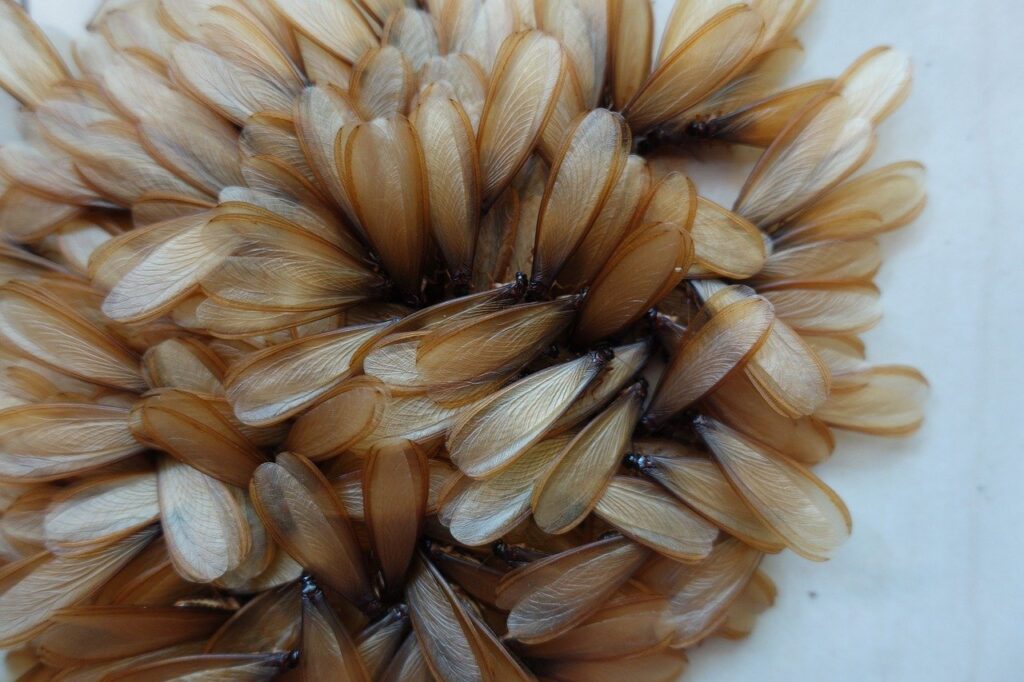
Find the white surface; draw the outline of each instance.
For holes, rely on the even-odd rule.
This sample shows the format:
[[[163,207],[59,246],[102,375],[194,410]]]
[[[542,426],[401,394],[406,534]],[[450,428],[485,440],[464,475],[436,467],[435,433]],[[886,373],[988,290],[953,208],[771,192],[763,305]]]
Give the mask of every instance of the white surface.
[[[854,517],[854,536],[830,563],[812,564],[788,554],[768,559],[765,566],[780,588],[778,604],[761,618],[752,637],[739,643],[714,641],[693,652],[687,679],[703,682],[837,680],[892,682],[1007,682],[1024,679],[1024,582],[1018,573],[1024,552],[1021,524],[1024,520],[1024,418],[1022,414],[1024,307],[1016,291],[1024,246],[1024,228],[1011,206],[1024,192],[1024,61],[1021,57],[1024,5],[1010,0],[857,0],[824,0],[799,33],[808,48],[803,77],[834,76],[866,48],[889,43],[911,53],[916,63],[916,85],[908,103],[882,127],[875,164],[911,158],[923,160],[929,168],[930,207],[916,224],[885,241],[887,262],[879,277],[888,314],[880,327],[867,335],[870,357],[877,362],[906,362],[921,367],[934,385],[926,426],[917,437],[899,442],[840,435],[836,456],[817,470],[846,500]],[[44,24],[73,32],[90,13],[91,0],[32,0],[33,12]],[[657,0],[661,26],[672,0]]]

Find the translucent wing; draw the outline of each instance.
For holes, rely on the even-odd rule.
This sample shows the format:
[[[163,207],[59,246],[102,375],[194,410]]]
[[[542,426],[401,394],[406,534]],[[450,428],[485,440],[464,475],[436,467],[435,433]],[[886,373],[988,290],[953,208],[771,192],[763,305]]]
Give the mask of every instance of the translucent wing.
[[[545,302],[513,306],[491,314],[456,324],[448,324],[437,327],[421,339],[416,358],[416,368],[425,381],[442,384],[483,378],[525,365],[546,348],[569,326],[575,316],[577,301],[573,296]]]
[[[923,421],[922,405],[928,392],[928,381],[915,369],[902,366],[880,366],[863,370],[853,375],[844,377],[850,383],[834,390],[824,404],[815,412],[816,416],[832,426],[877,435],[896,436],[907,435],[917,430]]]
[[[8,408],[0,412],[0,451],[4,455],[0,462],[0,476],[28,481],[54,480],[83,473],[124,459],[142,451],[144,447],[132,436],[129,411],[121,407],[80,403],[49,403]]]
[[[682,346],[676,349],[647,413],[650,420],[659,422],[677,413],[711,391],[748,358],[763,343],[773,324],[774,316],[771,304],[763,298],[753,297],[735,302],[713,315],[708,322],[686,336]]]
[[[651,75],[625,108],[624,113],[634,131],[642,132],[680,115],[727,81],[750,56],[762,33],[763,22],[760,16],[748,7],[733,5],[717,14],[664,57]]]
[[[562,267],[586,236],[622,172],[628,158],[631,136],[621,115],[598,108],[578,120],[553,163],[538,218],[531,282],[536,286],[546,287],[553,283]]]
[[[874,284],[851,283],[813,283],[803,284],[795,283],[787,285],[776,285],[769,288],[761,287],[762,295],[773,304],[776,314],[799,334],[857,334],[872,328],[881,318],[880,292]]]
[[[465,474],[480,478],[495,473],[516,460],[532,445],[538,442],[598,373],[606,361],[594,353],[568,363],[561,364],[533,374],[481,401],[461,415],[448,432],[447,446],[451,459]]]
[[[526,160],[536,143],[546,122],[552,111],[565,76],[566,63],[560,45],[555,39],[537,32],[528,32],[510,36],[505,41],[497,58],[481,115],[477,138],[480,160],[483,201],[487,206],[502,192]]]
[[[707,555],[718,534],[718,529],[677,501],[656,484],[637,478],[617,476],[609,483],[594,509],[595,514],[627,536],[664,554],[683,561],[697,560]]]
[[[0,606],[4,615],[0,630],[0,643],[6,648],[26,641],[45,629],[50,617],[59,610],[83,601],[95,592],[145,547],[155,537],[156,531],[150,527],[99,551],[80,556],[57,557],[46,551],[0,568]]]
[[[462,106],[457,100],[443,96],[440,90],[430,90],[423,94],[415,114],[414,123],[423,148],[429,197],[431,227],[455,281],[467,276],[472,268],[480,209],[479,164],[472,125]]]
[[[611,84],[612,98],[616,109],[620,109],[626,105],[645,81],[650,71],[654,24],[652,3],[648,0],[617,0],[611,4],[615,11],[611,22],[610,57],[609,77]]]
[[[665,622],[664,615],[668,602],[663,596],[641,595],[621,603],[606,606],[579,625],[562,635],[546,642],[529,646],[526,650],[529,656],[544,659],[580,661],[604,661],[630,657],[660,649],[668,641],[670,630]]]
[[[353,203],[353,209],[370,241],[391,276],[408,293],[418,294],[428,239],[428,203],[423,151],[414,127],[404,117],[393,117],[356,125],[343,148],[336,149],[342,164],[341,176]]]
[[[797,553],[812,560],[825,560],[849,536],[851,525],[848,511],[836,494],[807,469],[781,455],[769,453],[740,436],[737,432],[710,419],[697,426],[732,484],[755,512],[770,527]]]
[[[580,343],[585,344],[614,335],[641,317],[681,282],[693,258],[693,241],[682,226],[669,223],[659,223],[644,226],[633,232],[620,246],[607,262],[584,299],[575,336]]]
[[[0,85],[26,106],[33,107],[45,99],[51,88],[71,77],[66,66],[43,32],[32,21],[24,10],[12,2],[4,2],[0,9]]]
[[[377,38],[372,28],[355,3],[329,0],[272,0],[274,5],[295,28],[322,48],[351,64],[355,63],[365,51],[377,46]]]
[[[150,471],[136,474],[115,475],[85,481],[66,490],[54,499],[45,516],[44,527],[47,543],[58,553],[108,545],[157,521],[160,512],[158,503],[156,475]]]
[[[683,565],[663,558],[650,565],[637,577],[654,589],[670,596],[665,622],[673,631],[672,647],[685,647],[696,643],[715,630],[726,617],[728,609],[740,595],[759,565],[762,554],[734,539],[728,539],[716,545],[710,555],[697,564]]]
[[[222,380],[226,369],[225,363],[203,343],[195,339],[185,337],[169,339],[149,348],[142,359],[148,384],[152,387],[169,387],[213,395],[223,394]]]
[[[645,160],[641,156],[630,155],[617,182],[610,192],[604,205],[587,234],[558,276],[559,285],[570,290],[580,289],[594,280],[608,260],[627,235],[632,224],[633,217],[649,190],[651,182],[650,171]]]
[[[770,447],[805,464],[816,464],[827,458],[834,448],[834,440],[828,427],[818,419],[808,417],[792,418],[782,415],[763,398],[759,390],[745,373],[735,373],[724,380],[718,389],[704,400],[705,409],[715,418],[752,437],[756,437]]]
[[[391,323],[382,323],[350,327],[281,344],[253,354],[233,366],[225,381],[227,395],[242,422],[256,424],[275,423],[295,414],[324,395],[358,370],[363,356],[372,342],[385,333]]]
[[[19,283],[9,283],[0,290],[0,336],[8,347],[14,349],[56,370],[87,381],[124,390],[141,390],[146,388],[141,376],[137,355],[108,333],[68,307],[52,299],[41,291]]]
[[[535,523],[548,534],[565,533],[583,521],[600,499],[605,488],[619,467],[623,456],[628,451],[631,437],[641,412],[645,389],[641,384],[635,384],[622,393],[619,398],[584,427],[580,432],[558,455],[537,485],[531,504]]]
[[[765,263],[766,254],[763,234],[749,222],[709,200],[700,197],[697,202],[697,209],[690,232],[694,245],[696,272],[692,269],[690,275],[709,273],[734,279],[745,279],[757,274]]]
[[[158,488],[161,522],[169,553],[176,568],[183,576],[197,582],[210,582],[237,568],[244,561],[252,546],[252,538],[241,508],[230,487],[190,466],[169,457],[162,457],[158,469]]]
[[[835,88],[851,105],[853,115],[865,118],[878,125],[903,103],[908,93],[911,81],[911,64],[907,56],[888,47],[878,47],[861,56],[836,82]]]
[[[407,441],[399,441],[391,444],[381,444],[371,449],[364,466],[363,477],[363,495],[365,514],[374,555],[381,568],[385,584],[392,590],[397,590],[401,584],[413,555],[427,503],[429,476],[426,454],[416,445]]]
[[[410,65],[400,50],[389,45],[366,52],[356,66],[350,86],[349,94],[364,119],[369,120],[380,117],[384,118],[406,114],[413,87],[413,76]]]
[[[276,463],[267,463],[258,468],[250,487],[253,500],[260,517],[276,541],[300,564],[326,585],[339,592],[355,605],[366,605],[373,597],[362,561],[362,554],[343,506],[328,482],[314,465],[299,455],[283,452]]]
[[[923,209],[926,201],[924,185],[925,168],[916,162],[903,162],[889,165],[840,184],[798,215],[779,232],[779,243],[783,245],[797,244],[834,239],[840,240],[861,238],[892,230],[911,222]]]
[[[806,206],[847,177],[864,163],[874,147],[874,134],[869,121],[857,115],[844,98],[834,95],[825,95],[807,107],[788,124],[762,156],[748,178],[734,207],[735,211],[760,227],[769,228]]]
[[[783,550],[784,544],[753,512],[746,503],[734,490],[719,467],[713,461],[671,441],[642,441],[635,444],[635,451],[648,457],[642,472],[657,481],[679,499],[727,532],[764,552],[777,552]]]
[[[353,379],[344,383],[330,396],[300,416],[293,424],[284,446],[287,450],[298,453],[314,461],[340,454],[372,433],[381,420],[389,398],[387,390],[381,382],[371,377]]]
[[[242,431],[234,420],[228,404],[224,400],[173,389],[166,389],[148,397],[134,411],[136,435],[141,441],[160,449],[208,475],[238,487],[246,486],[257,466],[266,460],[264,454]]]
[[[406,596],[421,655],[435,677],[456,682],[468,682],[484,679],[485,659],[481,644],[470,624],[469,617],[461,602],[435,568],[422,555],[413,564],[412,573],[406,588]],[[418,668],[409,661],[402,666]]]
[[[369,676],[353,640],[319,588],[312,581],[306,580],[302,592],[302,656],[300,660],[302,679],[311,680],[335,679],[341,682],[368,682]]]
[[[649,554],[643,547],[621,538],[611,538],[561,553],[547,559],[529,564],[507,575],[499,588],[499,599],[508,604],[510,611],[508,618],[508,636],[528,644],[533,644],[553,639],[569,630],[599,609],[613,592],[626,581],[647,558]]]

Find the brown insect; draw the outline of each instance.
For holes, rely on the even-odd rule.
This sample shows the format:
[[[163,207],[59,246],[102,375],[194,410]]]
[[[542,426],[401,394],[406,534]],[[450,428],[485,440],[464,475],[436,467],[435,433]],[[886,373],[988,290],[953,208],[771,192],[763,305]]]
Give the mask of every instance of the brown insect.
[[[901,436],[920,426],[926,381],[910,367],[868,365],[858,335],[879,321],[876,236],[912,221],[924,204],[923,168],[905,162],[858,175],[875,144],[875,130],[904,98],[911,77],[908,60],[886,47],[869,52],[838,78],[781,89],[799,46],[792,34],[813,3],[803,0],[677,1],[655,52],[650,0],[107,0],[66,63],[13,0],[0,0],[0,84],[21,103],[25,141],[0,148],[0,648],[20,647],[31,678],[131,679],[560,680],[675,679],[685,666],[685,649],[713,636],[742,637],[775,595],[760,558],[787,549],[813,560],[826,559],[850,533],[850,513],[810,467],[832,453],[832,428]],[[680,162],[695,137],[764,149],[731,209],[704,198]]]

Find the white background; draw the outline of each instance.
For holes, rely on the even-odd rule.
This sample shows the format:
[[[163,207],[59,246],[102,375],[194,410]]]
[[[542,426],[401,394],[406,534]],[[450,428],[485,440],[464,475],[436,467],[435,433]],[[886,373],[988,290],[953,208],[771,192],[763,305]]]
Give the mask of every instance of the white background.
[[[1007,682],[1024,679],[1024,487],[1024,378],[1021,279],[1024,274],[1024,227],[1012,204],[1024,198],[1024,28],[1024,5],[1012,0],[824,0],[799,33],[808,50],[801,78],[833,77],[866,48],[889,43],[912,54],[916,68],[915,87],[908,103],[881,128],[876,164],[912,158],[924,160],[929,169],[930,207],[917,223],[884,241],[888,260],[879,277],[888,314],[880,327],[867,335],[870,357],[879,362],[905,362],[921,367],[933,383],[926,426],[918,436],[898,442],[840,435],[836,455],[818,471],[846,500],[854,517],[854,535],[828,564],[812,564],[788,554],[767,559],[766,568],[781,589],[777,605],[762,617],[752,637],[739,643],[715,641],[694,650],[686,679],[704,682],[838,680],[910,682]],[[55,32],[73,33],[92,11],[92,0],[32,0],[33,15]],[[702,190],[730,202],[730,188],[702,186]],[[10,139],[9,105],[0,122],[0,139]],[[660,27],[672,0],[656,0]],[[692,169],[698,180],[707,174],[698,162]]]

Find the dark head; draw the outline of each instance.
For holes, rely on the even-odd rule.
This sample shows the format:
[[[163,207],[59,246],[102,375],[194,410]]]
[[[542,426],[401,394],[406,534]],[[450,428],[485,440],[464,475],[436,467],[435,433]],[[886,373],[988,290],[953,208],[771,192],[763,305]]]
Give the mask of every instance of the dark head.
[[[627,469],[640,473],[644,473],[654,467],[651,458],[639,453],[632,452],[624,456],[623,464]]]

